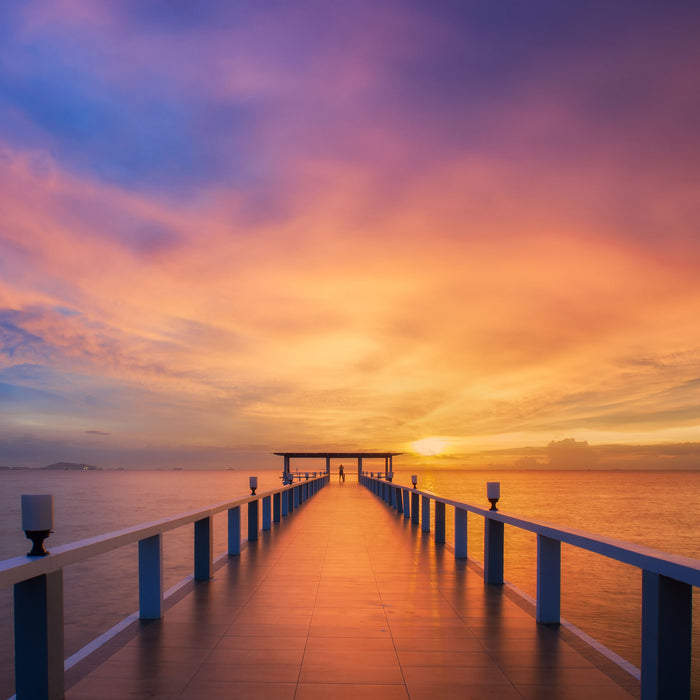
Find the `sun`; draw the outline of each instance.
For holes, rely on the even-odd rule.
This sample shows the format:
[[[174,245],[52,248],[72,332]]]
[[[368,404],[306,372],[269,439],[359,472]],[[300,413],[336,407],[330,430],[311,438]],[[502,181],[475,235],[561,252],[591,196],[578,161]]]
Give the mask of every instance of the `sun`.
[[[435,456],[443,453],[448,445],[448,441],[439,437],[429,437],[413,442],[412,441],[411,446],[414,451],[424,456]]]

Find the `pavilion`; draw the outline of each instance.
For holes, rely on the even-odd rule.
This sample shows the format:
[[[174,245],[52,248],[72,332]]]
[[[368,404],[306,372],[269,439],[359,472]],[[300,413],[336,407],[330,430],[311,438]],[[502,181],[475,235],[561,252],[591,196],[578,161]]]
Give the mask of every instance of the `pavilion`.
[[[363,460],[368,459],[384,459],[384,465],[385,477],[393,470],[393,457],[404,453],[397,452],[357,451],[359,452],[276,452],[273,454],[284,457],[284,473],[290,473],[291,459],[325,459],[325,470],[328,475],[330,472],[330,459],[357,460],[357,465],[358,475],[362,473],[363,469]]]

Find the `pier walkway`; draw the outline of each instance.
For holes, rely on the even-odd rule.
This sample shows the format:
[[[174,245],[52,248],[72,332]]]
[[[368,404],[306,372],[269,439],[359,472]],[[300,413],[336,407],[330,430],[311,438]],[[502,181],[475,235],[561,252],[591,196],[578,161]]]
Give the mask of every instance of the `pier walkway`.
[[[211,581],[193,582],[161,620],[137,622],[67,674],[67,699],[150,698],[214,699],[221,698],[307,699],[380,698],[458,698],[602,700],[638,697],[638,691],[622,671],[605,668],[605,660],[562,629],[535,624],[534,617],[504,587],[486,585],[474,565],[454,558],[454,553],[392,510],[355,482],[329,485],[237,555],[222,562]]]

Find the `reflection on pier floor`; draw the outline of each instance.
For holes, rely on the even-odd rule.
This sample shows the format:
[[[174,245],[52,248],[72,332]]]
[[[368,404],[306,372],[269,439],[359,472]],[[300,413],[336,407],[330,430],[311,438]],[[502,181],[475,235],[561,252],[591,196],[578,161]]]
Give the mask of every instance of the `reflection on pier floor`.
[[[161,620],[137,623],[102,651],[103,662],[69,688],[66,698],[172,697],[177,698],[424,698],[592,698],[628,698],[638,696],[638,683],[618,670],[604,669],[606,661],[563,630],[535,624],[534,617],[502,587],[485,585],[480,572],[421,532],[420,528],[392,512],[354,482],[341,489],[334,483],[296,510],[270,533],[218,568],[212,581],[195,582]],[[86,669],[78,667],[68,677],[70,684]]]

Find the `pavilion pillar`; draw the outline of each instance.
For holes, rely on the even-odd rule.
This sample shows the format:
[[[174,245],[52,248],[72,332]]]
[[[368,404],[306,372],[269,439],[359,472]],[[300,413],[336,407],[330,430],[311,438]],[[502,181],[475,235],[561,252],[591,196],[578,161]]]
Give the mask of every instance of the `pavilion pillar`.
[[[361,456],[358,456],[358,475],[362,473],[362,467],[363,461]]]
[[[326,474],[330,475],[330,457],[326,456]]]

